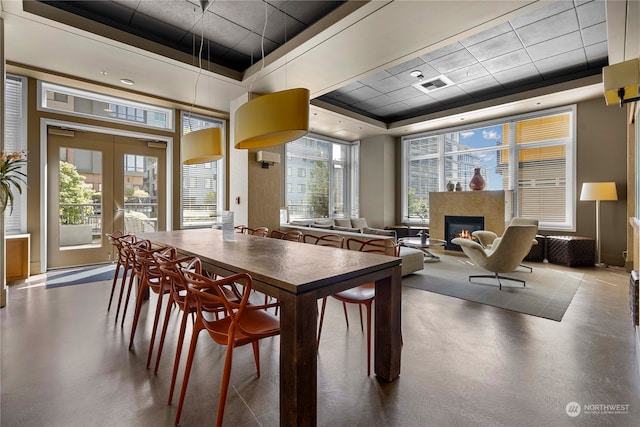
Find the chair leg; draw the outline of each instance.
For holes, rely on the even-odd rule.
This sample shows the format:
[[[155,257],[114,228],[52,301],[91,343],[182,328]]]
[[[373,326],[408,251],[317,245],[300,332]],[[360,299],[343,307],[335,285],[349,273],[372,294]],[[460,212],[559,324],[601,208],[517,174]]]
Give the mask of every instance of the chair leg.
[[[136,275],[132,270],[129,281],[128,286],[127,295],[125,300],[125,304],[123,308],[123,312],[121,322],[121,327],[123,327],[125,317],[127,310],[130,297],[133,286],[134,278]]]
[[[367,331],[366,329],[367,337],[367,376],[370,376],[371,366],[371,320],[372,322],[371,315],[371,308],[372,310],[371,302],[367,303],[369,304],[365,304],[367,323]]]
[[[152,334],[150,342],[146,367],[149,369],[152,357],[153,347],[155,343],[155,339],[157,332],[157,328],[161,310],[162,308],[162,302],[164,294],[164,289],[161,287],[158,294],[158,298],[156,306],[156,310],[154,318],[154,323],[152,331]],[[169,302],[171,301],[171,297],[169,294],[168,298]]]
[[[364,331],[363,323],[362,308],[362,307],[359,303],[358,306],[359,312],[361,327],[361,331]]]
[[[199,319],[196,323],[198,327],[193,329],[192,336],[187,362],[185,368],[184,376],[176,415],[175,426],[179,424],[185,396],[189,379],[190,373],[192,367],[194,356],[196,346],[199,333],[204,327]]]
[[[499,284],[499,288],[501,291],[501,283],[500,279],[513,281],[517,282],[522,283],[525,288],[527,283],[523,280],[515,278],[504,276],[499,275],[498,273],[494,273],[493,275],[470,275],[469,278],[470,283],[472,278],[496,278]]]
[[[523,264],[518,265],[523,268],[526,268],[527,269],[532,273],[533,268],[530,266],[525,265]]]
[[[120,311],[122,300],[125,290],[125,288],[127,280],[127,275],[129,271],[129,267],[126,263],[124,267],[123,276],[121,282],[121,287],[119,296],[118,301],[117,309],[116,313],[115,322],[117,325],[118,316]]]
[[[130,337],[129,350],[131,350],[139,319],[139,317],[142,307],[144,292],[146,291],[147,285],[141,282],[139,283],[139,287],[138,294],[136,300],[136,304],[134,312],[134,316],[132,326]]]
[[[230,339],[227,348],[223,375],[220,392],[216,424],[216,427],[222,427],[225,408],[228,391],[231,369],[232,368],[233,350],[234,348],[232,339]]]
[[[171,404],[176,381],[177,379],[177,374],[181,357],[182,348],[183,346],[186,329],[186,325],[189,314],[188,310],[185,310],[182,317],[179,335],[177,343],[176,351],[173,370],[168,401],[168,404]],[[193,325],[195,328],[195,323]]]
[[[343,309],[345,317],[345,321],[346,321],[347,328],[349,328],[349,324],[347,312],[347,307],[345,302],[343,302]]]
[[[171,295],[169,296],[165,310],[165,315],[163,324],[159,343],[158,348],[154,370],[154,374],[157,374],[162,352],[166,336],[166,332],[168,327],[169,318],[173,307],[173,299]]]
[[[317,337],[317,350],[319,347],[323,323],[324,316],[326,307],[327,297],[324,297],[322,301],[322,305],[320,314],[319,327]]]
[[[110,309],[112,302],[114,294],[114,292],[117,286],[117,282],[119,274],[119,272],[121,268],[121,263],[118,261],[115,268],[112,286],[107,311],[110,311]]]
[[[259,344],[259,340],[258,342],[257,340],[252,342],[253,351],[254,355],[254,359],[257,371],[257,376],[259,379],[260,375],[260,361]]]

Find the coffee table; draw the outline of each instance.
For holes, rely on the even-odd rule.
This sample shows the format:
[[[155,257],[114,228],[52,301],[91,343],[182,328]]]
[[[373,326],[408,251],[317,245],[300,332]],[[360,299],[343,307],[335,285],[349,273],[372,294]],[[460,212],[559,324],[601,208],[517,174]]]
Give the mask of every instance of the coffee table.
[[[424,262],[436,262],[440,261],[440,258],[429,251],[428,252],[428,248],[440,246],[440,247],[444,247],[446,245],[446,241],[438,239],[430,238],[426,239],[425,243],[422,242],[420,237],[408,237],[399,239],[400,244],[404,246],[409,247],[416,248],[422,250],[424,254]]]

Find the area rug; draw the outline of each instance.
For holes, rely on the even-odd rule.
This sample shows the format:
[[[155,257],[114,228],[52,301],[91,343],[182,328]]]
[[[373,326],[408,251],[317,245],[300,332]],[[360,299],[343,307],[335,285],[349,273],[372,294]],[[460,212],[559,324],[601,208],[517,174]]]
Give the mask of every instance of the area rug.
[[[553,264],[533,263],[533,272],[522,268],[506,275],[526,281],[526,288],[517,282],[502,280],[502,290],[500,291],[496,280],[492,278],[473,279],[470,283],[467,276],[475,274],[491,274],[486,271],[473,265],[467,257],[443,254],[440,262],[426,264],[423,270],[403,278],[403,285],[436,293],[553,320],[561,321],[582,281],[583,274],[565,270],[557,269]]]
[[[108,280],[113,280],[115,264],[108,264],[104,265],[97,265],[85,267],[71,268],[67,269],[50,271],[46,273],[46,288],[55,288],[65,286],[82,284]]]

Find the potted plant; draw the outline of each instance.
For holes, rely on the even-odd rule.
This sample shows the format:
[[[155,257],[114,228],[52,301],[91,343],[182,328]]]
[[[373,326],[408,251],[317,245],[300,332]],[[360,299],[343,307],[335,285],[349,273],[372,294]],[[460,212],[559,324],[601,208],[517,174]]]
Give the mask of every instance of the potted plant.
[[[10,204],[10,214],[13,212],[14,190],[18,191],[19,194],[22,194],[22,184],[26,185],[26,174],[20,170],[21,166],[27,162],[26,151],[21,152],[7,153],[4,152],[0,153],[0,213],[3,217],[6,209]]]

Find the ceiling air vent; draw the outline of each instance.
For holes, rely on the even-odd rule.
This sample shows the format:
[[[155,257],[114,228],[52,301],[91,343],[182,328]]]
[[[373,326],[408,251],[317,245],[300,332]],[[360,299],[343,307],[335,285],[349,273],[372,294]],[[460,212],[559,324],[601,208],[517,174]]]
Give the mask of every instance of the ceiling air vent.
[[[434,91],[454,84],[452,81],[443,75],[441,75],[434,78],[427,80],[423,80],[413,85],[413,86],[422,91],[428,94]]]

